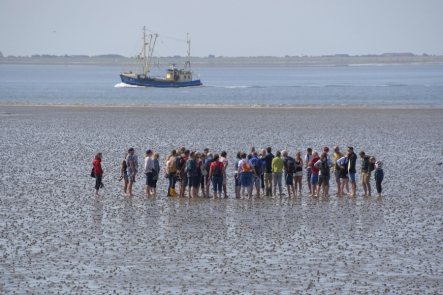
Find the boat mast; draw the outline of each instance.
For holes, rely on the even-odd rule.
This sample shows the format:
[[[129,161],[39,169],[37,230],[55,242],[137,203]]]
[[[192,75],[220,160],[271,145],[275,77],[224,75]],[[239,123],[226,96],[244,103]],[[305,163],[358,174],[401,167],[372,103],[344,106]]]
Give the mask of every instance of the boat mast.
[[[153,54],[156,41],[158,34],[151,34],[150,37],[148,52],[148,57],[146,62],[146,66],[144,69],[144,75],[146,76],[149,71],[149,68],[151,60]],[[153,43],[152,40],[153,36],[155,37],[153,41]],[[152,48],[151,45],[151,43],[152,44]]]
[[[187,37],[188,49],[188,53],[186,62],[185,63],[185,67],[184,65],[185,71],[189,65],[189,70],[191,70],[190,57],[190,45],[191,41],[189,39],[189,33],[187,33]]]

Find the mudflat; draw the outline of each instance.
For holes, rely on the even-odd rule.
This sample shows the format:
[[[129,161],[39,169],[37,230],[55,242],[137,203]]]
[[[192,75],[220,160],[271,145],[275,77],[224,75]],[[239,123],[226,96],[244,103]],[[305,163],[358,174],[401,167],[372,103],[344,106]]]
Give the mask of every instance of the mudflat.
[[[0,141],[2,165],[0,179],[0,293],[129,294],[161,294],[178,293],[193,294],[222,293],[228,294],[363,293],[417,294],[442,292],[443,261],[441,244],[443,223],[442,210],[443,167],[435,164],[442,161],[443,114],[441,109],[324,108],[227,108],[143,107],[96,107],[0,106]],[[250,201],[234,200],[233,185],[234,162],[236,151],[248,151],[252,145],[258,149],[269,146],[276,150],[287,149],[292,157],[299,150],[304,156],[307,146],[316,150],[337,145],[344,151],[349,144],[358,152],[362,150],[384,162],[383,198],[362,197],[363,190],[357,177],[357,197],[335,197],[314,199],[307,196],[306,177],[302,178],[304,196],[290,199],[283,198],[274,200],[264,197]],[[228,200],[166,198],[167,180],[161,176],[158,182],[158,196],[147,199],[144,195],[144,176],[139,174],[134,187],[135,198],[124,197],[119,175],[119,166],[127,149],[134,146],[141,168],[145,149],[152,149],[160,154],[160,168],[164,169],[164,159],[171,150],[180,146],[201,151],[207,147],[214,153],[225,149],[228,154]],[[104,184],[100,198],[93,198],[94,179],[89,175],[96,152],[103,152]],[[331,179],[331,193],[335,192],[335,182]]]

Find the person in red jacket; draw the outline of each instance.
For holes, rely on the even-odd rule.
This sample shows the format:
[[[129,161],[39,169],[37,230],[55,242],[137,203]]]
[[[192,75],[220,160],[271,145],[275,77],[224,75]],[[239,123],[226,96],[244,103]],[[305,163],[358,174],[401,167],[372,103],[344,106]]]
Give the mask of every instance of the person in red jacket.
[[[99,196],[98,192],[100,187],[103,187],[102,180],[103,175],[103,171],[101,167],[101,163],[102,155],[101,153],[98,153],[92,163],[92,164],[94,168],[94,173],[96,181],[95,184],[95,192],[94,196],[96,197],[100,197]]]

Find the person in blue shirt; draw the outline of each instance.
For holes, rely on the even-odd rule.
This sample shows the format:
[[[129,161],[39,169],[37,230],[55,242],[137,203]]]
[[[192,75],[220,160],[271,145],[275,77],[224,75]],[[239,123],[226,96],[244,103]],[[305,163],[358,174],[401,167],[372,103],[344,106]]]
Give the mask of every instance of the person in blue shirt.
[[[255,172],[253,176],[253,183],[256,189],[256,197],[258,198],[260,197],[261,177],[262,174],[264,169],[262,160],[258,158],[258,154],[254,151],[252,154],[252,158],[250,159],[250,163],[251,167],[254,167]]]

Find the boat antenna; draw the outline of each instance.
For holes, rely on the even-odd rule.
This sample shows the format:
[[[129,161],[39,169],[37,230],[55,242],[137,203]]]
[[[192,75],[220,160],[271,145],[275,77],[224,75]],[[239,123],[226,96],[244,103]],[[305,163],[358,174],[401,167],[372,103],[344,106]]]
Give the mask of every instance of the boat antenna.
[[[185,67],[184,65],[185,71],[189,65],[189,70],[191,70],[190,57],[190,45],[191,41],[189,39],[189,33],[187,33],[187,37],[188,49],[188,53],[186,62],[185,63]]]

